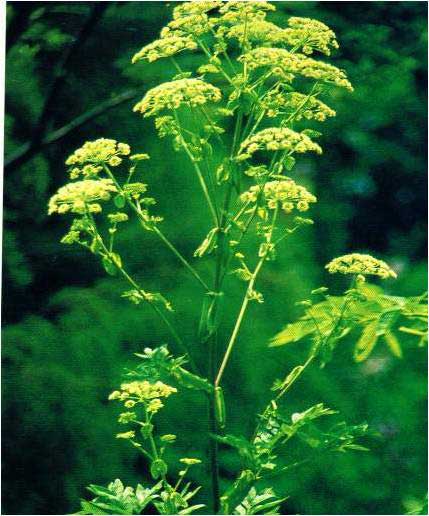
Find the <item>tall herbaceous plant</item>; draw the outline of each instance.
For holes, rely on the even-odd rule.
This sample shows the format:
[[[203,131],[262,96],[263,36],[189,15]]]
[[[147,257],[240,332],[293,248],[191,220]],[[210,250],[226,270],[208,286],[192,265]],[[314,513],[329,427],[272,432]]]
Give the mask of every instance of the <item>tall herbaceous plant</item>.
[[[138,355],[135,370],[127,373],[123,383],[109,397],[120,409],[118,420],[124,429],[115,436],[137,449],[145,457],[152,484],[126,488],[118,478],[106,487],[90,485],[94,499],[81,502],[81,514],[140,514],[146,510],[163,514],[189,514],[195,511],[228,514],[276,514],[287,494],[265,487],[270,478],[299,467],[308,457],[292,464],[287,462],[287,449],[297,439],[307,444],[309,456],[317,448],[334,452],[365,449],[358,440],[368,432],[366,424],[351,426],[339,421],[335,411],[319,403],[291,415],[283,405],[284,396],[311,363],[327,364],[338,341],[351,331],[358,331],[355,360],[365,360],[379,339],[384,341],[396,357],[402,355],[397,329],[413,333],[419,341],[424,342],[424,299],[385,296],[380,288],[366,282],[368,275],[387,280],[397,276],[386,263],[369,255],[356,253],[335,258],[326,267],[328,272],[349,276],[348,288],[342,296],[331,296],[325,286],[312,291],[309,299],[300,302],[304,313],[298,321],[291,323],[269,342],[275,347],[309,337],[311,344],[306,361],[273,382],[271,400],[255,420],[254,434],[245,438],[228,434],[228,399],[224,399],[222,384],[232,354],[240,352],[240,333],[250,303],[263,303],[263,269],[275,266],[276,254],[281,253],[289,236],[312,224],[311,209],[317,198],[294,177],[294,166],[302,153],[322,154],[318,130],[305,129],[306,121],[321,123],[335,115],[335,110],[324,102],[331,89],[354,90],[344,71],[326,61],[338,45],[334,32],[317,20],[291,16],[285,28],[267,20],[276,7],[266,1],[233,1],[193,1],[175,5],[172,20],[162,29],[159,39],[143,47],[131,60],[146,66],[161,59],[172,72],[171,80],[150,89],[134,107],[135,116],[152,118],[160,140],[168,140],[176,152],[186,155],[193,167],[196,183],[207,205],[207,235],[191,257],[183,256],[163,231],[168,224],[158,212],[144,179],[148,156],[142,149],[131,150],[129,144],[102,137],[84,144],[66,159],[71,180],[49,200],[49,214],[72,215],[71,227],[61,242],[82,246],[98,257],[107,273],[124,278],[123,299],[151,311],[169,331],[171,348],[181,356],[173,356],[166,344]],[[162,293],[149,291],[130,274],[115,237],[133,217],[139,221],[143,238],[159,239],[174,255],[201,288],[201,299],[194,305],[203,307],[195,342],[184,341],[175,320],[175,308]],[[207,435],[209,454],[203,459],[181,457],[179,474],[174,479],[164,453],[176,441],[176,434],[159,435],[155,420],[171,396],[178,396],[186,389],[197,390],[209,400],[209,425],[202,416],[200,432]],[[243,294],[228,341],[218,339],[218,329],[221,322],[219,306],[224,296],[225,277],[231,274],[243,285]],[[243,468],[225,492],[219,489],[218,445],[235,447]],[[211,474],[210,508],[198,503],[198,487],[185,479],[190,468],[206,468]],[[180,54],[195,52],[198,64],[190,70],[180,67]],[[195,270],[195,262],[204,258],[212,266],[212,275],[204,276]],[[245,254],[243,244],[250,233],[257,236],[255,249]],[[196,363],[193,353],[203,346],[209,358],[203,363]],[[205,450],[195,450],[198,457],[204,457]]]

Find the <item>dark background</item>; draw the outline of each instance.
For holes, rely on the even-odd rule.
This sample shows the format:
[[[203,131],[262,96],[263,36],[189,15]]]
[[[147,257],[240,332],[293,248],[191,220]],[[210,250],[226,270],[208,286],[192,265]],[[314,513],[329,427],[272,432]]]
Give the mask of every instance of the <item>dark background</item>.
[[[169,18],[172,5],[164,2],[7,2],[7,39],[4,202],[3,334],[3,514],[49,514],[74,512],[88,482],[103,484],[117,477],[128,483],[148,480],[145,465],[125,444],[114,440],[116,409],[107,404],[107,394],[118,384],[123,367],[133,363],[132,352],[168,341],[168,337],[149,311],[126,303],[119,295],[125,287],[117,278],[107,278],[95,257],[58,243],[68,226],[65,218],[47,216],[46,203],[57,188],[67,181],[64,158],[85,141],[106,136],[130,143],[136,152],[148,152],[152,156],[146,178],[165,218],[164,231],[189,258],[210,227],[197,183],[185,158],[157,139],[151,122],[130,113],[134,102],[150,87],[175,75],[167,62],[131,65],[130,56],[155,37]],[[336,255],[352,251],[370,252],[390,262],[400,274],[397,281],[387,283],[390,294],[417,295],[426,289],[426,100],[427,4],[421,2],[276,2],[277,12],[271,20],[284,25],[288,15],[315,17],[333,27],[341,46],[332,61],[346,70],[356,90],[352,95],[338,92],[331,103],[339,116],[323,125],[322,157],[300,159],[296,172],[320,199],[312,213],[317,224],[295,236],[282,248],[278,261],[266,268],[260,283],[267,302],[251,308],[225,380],[230,433],[250,434],[254,421],[253,415],[261,410],[269,395],[269,385],[305,357],[306,346],[303,342],[287,348],[267,349],[267,340],[300,313],[293,304],[317,285],[327,284],[338,290],[345,284],[326,276],[322,266]],[[372,514],[403,513],[424,496],[426,488],[426,350],[416,348],[413,338],[404,339],[404,359],[394,359],[380,343],[374,355],[362,365],[352,363],[352,341],[341,344],[333,361],[324,369],[312,368],[289,394],[290,410],[302,410],[320,400],[340,411],[351,424],[366,421],[382,434],[371,443],[371,452],[316,456],[310,464],[276,481],[275,490],[291,497],[284,505],[284,513]],[[200,312],[201,292],[166,249],[150,235],[131,223],[122,236],[123,257],[131,270],[151,289],[163,292],[176,307],[181,332],[192,343]],[[205,449],[205,406],[199,396],[184,395],[171,400],[161,419],[161,428],[180,435],[176,448],[180,455],[199,456]],[[230,280],[221,339],[228,338],[243,286]],[[222,481],[232,479],[239,465],[233,453],[226,449],[221,452]],[[203,275],[212,266],[210,257],[196,265]],[[205,349],[197,356],[201,365],[205,363]],[[178,57],[184,69],[190,56]],[[197,479],[205,485],[206,473]]]

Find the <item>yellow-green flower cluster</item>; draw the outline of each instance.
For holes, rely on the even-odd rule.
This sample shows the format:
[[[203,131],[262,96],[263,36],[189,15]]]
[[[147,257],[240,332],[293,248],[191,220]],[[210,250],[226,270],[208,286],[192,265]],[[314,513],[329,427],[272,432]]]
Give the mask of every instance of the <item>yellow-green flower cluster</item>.
[[[288,21],[289,28],[284,29],[284,40],[291,46],[297,48],[301,48],[304,54],[311,54],[316,50],[329,56],[332,49],[337,49],[339,46],[334,32],[327,26],[320,21],[308,18],[296,17],[291,17]]]
[[[70,178],[75,179],[81,175],[86,178],[95,177],[102,169],[102,165],[106,164],[114,167],[120,165],[122,161],[122,157],[130,155],[130,146],[125,143],[118,142],[113,139],[101,138],[94,141],[88,141],[67,158],[65,164],[73,167],[70,172]]]
[[[56,213],[63,214],[69,212],[80,214],[84,214],[87,212],[97,213],[102,211],[102,208],[98,201],[109,201],[112,193],[117,192],[117,189],[112,180],[108,179],[103,179],[95,180],[88,179],[67,184],[59,189],[55,195],[51,197],[48,206],[48,214]]]
[[[203,462],[199,459],[193,458],[182,458],[178,460],[180,461],[180,462],[188,466],[196,465],[201,463]]]
[[[347,78],[345,72],[334,66],[327,63],[310,58],[303,54],[296,54],[281,48],[270,48],[260,47],[250,51],[239,58],[242,62],[247,62],[249,69],[256,69],[262,67],[269,67],[274,75],[288,78],[292,74],[296,74],[319,81],[342,87],[352,91],[353,87]]]
[[[122,212],[115,212],[117,213],[108,214],[108,218],[109,220],[112,224],[116,224],[128,221],[129,218],[127,214]]]
[[[268,44],[270,45],[285,42],[285,34],[283,29],[272,23],[261,19],[257,19],[246,23],[240,23],[229,27],[221,26],[218,31],[218,35],[223,35],[228,39],[235,39],[239,41],[246,39],[252,42],[263,44]]]
[[[135,63],[140,60],[145,60],[149,62],[153,62],[164,57],[169,57],[185,50],[193,50],[197,48],[197,45],[192,38],[178,34],[170,33],[164,33],[164,37],[153,42],[145,46],[133,56],[132,63]]]
[[[208,16],[203,13],[197,13],[175,19],[162,29],[160,34],[162,38],[173,36],[193,37],[200,36],[208,32],[211,27],[211,22]]]
[[[246,192],[241,195],[241,199],[243,203],[252,202],[257,202],[262,193],[269,209],[275,209],[279,207],[287,213],[291,213],[295,209],[301,212],[307,211],[311,203],[317,202],[317,198],[304,187],[297,184],[291,179],[286,179],[267,182],[264,186],[257,185],[253,186]]]
[[[237,159],[239,161],[251,158],[253,154],[260,150],[275,151],[289,151],[289,153],[303,153],[311,151],[321,154],[322,150],[318,144],[312,141],[310,137],[303,133],[296,132],[288,128],[281,128],[275,127],[261,130],[249,138],[245,139],[241,144]]]
[[[171,110],[177,109],[183,105],[194,107],[205,104],[208,102],[219,102],[221,99],[221,93],[218,88],[210,84],[199,79],[192,78],[188,79],[181,79],[174,81],[162,83],[148,91],[143,99],[133,107],[134,112],[140,112],[146,117],[152,116],[166,109]]]
[[[249,23],[257,19],[260,20],[265,18],[267,11],[275,11],[275,6],[272,4],[264,0],[248,0],[244,1],[240,0],[229,0],[231,1],[224,2],[219,11],[222,15],[219,21],[222,23],[241,23],[247,19]]]
[[[372,256],[366,254],[352,253],[334,259],[326,265],[326,269],[331,273],[351,274],[368,275],[373,275],[378,276],[383,279],[396,278],[397,274],[389,267],[387,263]]]
[[[153,383],[145,380],[143,381],[135,381],[127,383],[123,383],[120,390],[112,392],[109,397],[109,400],[118,400],[123,401],[126,408],[132,408],[138,403],[143,404],[149,413],[154,414],[160,410],[163,406],[161,398],[167,398],[172,394],[177,392],[177,389],[160,381]]]
[[[262,107],[267,110],[266,115],[269,117],[274,117],[280,114],[292,114],[297,113],[293,117],[296,122],[304,118],[308,120],[313,120],[321,122],[325,121],[329,117],[333,117],[337,113],[324,103],[315,97],[306,95],[296,92],[283,93],[279,91],[272,91],[267,94],[265,98],[261,101]]]
[[[176,6],[173,10],[173,19],[177,19],[188,16],[196,14],[203,14],[222,5],[223,1],[212,1],[196,0],[191,1],[187,1]]]

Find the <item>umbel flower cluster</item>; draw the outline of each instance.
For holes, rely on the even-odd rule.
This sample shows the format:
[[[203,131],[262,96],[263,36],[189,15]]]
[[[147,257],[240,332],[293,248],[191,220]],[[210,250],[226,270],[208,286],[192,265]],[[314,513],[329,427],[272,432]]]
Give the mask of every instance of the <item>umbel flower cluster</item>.
[[[208,102],[219,102],[221,99],[221,91],[216,87],[199,79],[180,79],[175,81],[164,83],[150,90],[140,102],[135,105],[134,111],[142,114],[146,117],[152,116],[164,110],[175,110],[183,106],[194,107],[206,104]]]
[[[396,278],[397,274],[389,267],[387,263],[372,256],[365,254],[354,253],[342,256],[341,256],[334,259],[326,265],[326,269],[331,273],[366,275],[372,275],[377,276],[383,279]]]
[[[342,70],[328,63],[310,58],[303,54],[294,53],[282,48],[265,48],[261,47],[253,50],[243,55],[240,59],[248,65],[250,69],[255,70],[259,68],[268,68],[272,74],[289,81],[293,79],[295,75],[300,75],[307,78],[334,85],[353,91],[353,87]]]
[[[110,201],[112,193],[117,192],[117,188],[111,179],[86,179],[74,183],[70,183],[60,188],[56,194],[50,199],[48,209],[48,214],[56,213],[61,214],[69,212],[82,215],[87,212],[94,213],[98,213],[103,211],[99,201]]]
[[[133,408],[138,404],[142,404],[149,413],[154,414],[158,412],[163,406],[161,398],[167,398],[172,394],[177,393],[177,389],[160,381],[153,383],[145,380],[143,381],[135,381],[122,384],[120,391],[114,391],[109,395],[109,400],[118,400],[122,401],[127,409]],[[123,423],[131,417],[131,414],[121,414],[120,421]]]
[[[252,186],[249,190],[241,195],[241,200],[245,203],[255,203],[259,201],[262,195],[269,209],[275,209],[279,207],[286,213],[290,213],[295,209],[301,212],[305,212],[309,209],[309,205],[317,201],[316,197],[307,191],[305,187],[298,185],[291,179],[268,181],[262,188],[258,185]]]
[[[312,141],[310,137],[303,133],[299,133],[286,127],[275,127],[262,130],[249,138],[245,139],[242,143],[236,160],[242,161],[251,158],[254,153],[261,150],[272,151],[286,151],[290,153],[303,153],[311,151],[321,154],[322,150],[318,144]]]
[[[266,111],[267,117],[276,117],[282,114],[291,116],[297,122],[303,119],[324,122],[327,118],[335,116],[336,112],[320,100],[316,98],[296,92],[291,92],[287,93],[277,90],[268,93],[261,102],[262,106]]]
[[[130,145],[118,142],[112,139],[101,138],[94,141],[87,142],[67,158],[66,165],[72,166],[70,173],[71,179],[76,179],[81,175],[86,178],[91,178],[97,176],[102,169],[103,163],[113,167],[120,165],[124,156],[130,155]]]

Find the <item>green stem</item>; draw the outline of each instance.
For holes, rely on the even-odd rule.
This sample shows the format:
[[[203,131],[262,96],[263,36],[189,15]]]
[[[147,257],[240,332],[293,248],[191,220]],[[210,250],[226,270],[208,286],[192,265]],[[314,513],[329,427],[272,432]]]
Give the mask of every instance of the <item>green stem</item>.
[[[213,221],[216,227],[219,227],[219,223],[218,216],[215,209],[209,193],[208,188],[203,175],[200,167],[198,163],[190,149],[185,139],[180,132],[180,140],[183,148],[188,156],[194,167],[206,200],[213,219]],[[180,122],[177,115],[176,111],[174,111],[174,115],[180,131]]]
[[[173,253],[192,275],[201,285],[209,293],[210,288],[197,272],[177,249],[174,245],[155,224],[152,228],[154,232],[161,240]],[[104,164],[104,168],[108,176],[111,178],[119,192],[124,196],[128,205],[136,214],[144,227],[146,223],[139,207],[132,202],[127,195],[124,194],[124,190],[117,181],[115,177],[108,167]]]
[[[115,261],[115,266],[123,277],[142,297],[151,307],[157,314],[164,323],[176,343],[180,348],[188,357],[190,366],[196,374],[199,374],[198,368],[195,363],[190,353],[188,348],[162,310],[147,298],[147,294],[135,280],[128,274],[124,268]],[[87,213],[92,223],[94,233],[104,252],[108,257],[112,254],[106,246],[102,237],[98,231],[95,221],[91,213]]]
[[[170,241],[161,231],[157,226],[154,226],[154,231],[158,236],[188,270],[207,292],[211,291],[210,290],[209,286],[183,256]]]
[[[267,257],[267,252],[265,252],[258,262],[249,282],[239,313],[224,356],[218,373],[215,382],[215,387],[219,386],[221,380],[230,356],[234,347],[242,322],[250,299],[250,295],[252,291],[258,275]],[[267,243],[270,245],[278,212],[278,206],[274,212],[270,232],[267,239]]]

